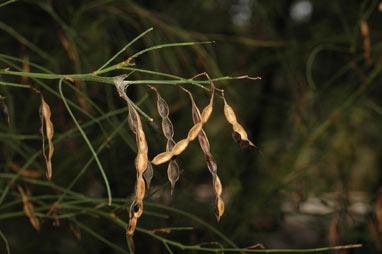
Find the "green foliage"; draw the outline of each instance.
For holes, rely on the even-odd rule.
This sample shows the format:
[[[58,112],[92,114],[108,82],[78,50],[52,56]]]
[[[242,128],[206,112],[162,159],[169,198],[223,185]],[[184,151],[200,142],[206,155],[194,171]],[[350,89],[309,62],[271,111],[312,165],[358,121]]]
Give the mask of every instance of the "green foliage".
[[[305,252],[328,251],[329,247],[363,243],[363,249],[353,249],[354,253],[376,252],[382,250],[382,201],[381,192],[382,119],[381,90],[382,52],[380,3],[375,0],[361,1],[190,1],[146,1],[141,3],[130,1],[24,1],[0,2],[0,97],[4,120],[0,122],[0,191],[0,253],[40,252],[75,253],[130,253],[135,247],[136,253],[232,252],[261,243],[271,252]],[[209,103],[209,80],[191,77],[207,71],[217,89],[224,89],[228,101],[259,150],[253,151],[242,150],[231,139],[232,126],[226,122],[223,111],[224,101],[216,94],[213,115],[203,127],[208,137],[222,183],[225,212],[219,224],[214,217],[214,192],[204,155],[195,141],[177,159],[182,172],[171,197],[165,166],[155,167],[155,174],[144,201],[144,212],[138,223],[132,246],[125,232],[129,218],[129,206],[133,198],[136,175],[134,160],[137,151],[135,136],[128,127],[128,106],[118,95],[114,84],[115,78],[128,73],[127,84],[132,85],[126,92],[141,117],[148,144],[150,160],[165,149],[165,139],[151,128],[151,119],[160,126],[155,97],[145,84],[154,85],[169,105],[176,141],[183,139],[192,125],[191,104],[187,94],[176,86],[181,84],[192,92],[197,104],[202,108]],[[42,99],[30,87],[40,90],[50,107],[54,129],[53,177],[50,182],[44,177],[46,169],[41,147],[39,108]],[[18,190],[18,185],[24,189],[42,226],[40,232],[36,232],[23,209],[23,196]],[[300,3],[311,3],[312,13],[304,17],[294,16],[293,9]],[[231,78],[244,76],[262,76],[260,81]],[[250,249],[245,252],[262,252],[262,249]]]

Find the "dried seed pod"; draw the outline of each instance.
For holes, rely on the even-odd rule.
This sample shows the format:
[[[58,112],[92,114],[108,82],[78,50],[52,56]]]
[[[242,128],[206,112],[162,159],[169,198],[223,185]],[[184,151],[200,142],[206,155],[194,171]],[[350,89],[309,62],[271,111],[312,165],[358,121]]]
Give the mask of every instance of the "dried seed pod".
[[[20,193],[23,203],[23,207],[25,215],[29,218],[30,222],[35,229],[36,231],[40,231],[40,224],[39,220],[34,213],[34,208],[33,204],[29,201],[27,195],[21,186],[17,186],[17,188]]]
[[[51,111],[49,106],[45,101],[41,93],[41,100],[40,113],[41,123],[42,145],[42,149],[47,168],[47,172],[46,173],[48,180],[50,180],[52,176],[52,163],[51,161],[54,150],[54,146],[53,145],[52,140],[54,133],[54,129],[53,124],[51,121]],[[48,155],[46,155],[45,150],[45,135],[46,133],[46,137],[48,141],[48,145],[49,149]],[[44,133],[44,125],[45,127],[45,134]]]
[[[171,195],[172,195],[175,185],[175,184],[179,179],[179,175],[180,169],[179,171],[179,166],[176,160],[170,160],[167,171],[169,180],[171,185]]]
[[[178,155],[182,153],[187,147],[189,143],[189,140],[188,139],[185,139],[181,140],[177,143],[174,146],[172,152],[173,155]]]
[[[175,147],[175,141],[173,140],[174,132],[173,124],[169,118],[169,109],[168,105],[164,99],[160,95],[157,89],[150,85],[146,85],[156,93],[157,99],[157,108],[160,115],[162,119],[162,128],[163,134],[167,140],[166,148],[166,152],[172,152]],[[172,195],[175,185],[179,178],[179,172],[180,172],[178,163],[173,159],[171,159],[168,165],[168,171],[167,169],[168,176],[171,186],[171,193]],[[165,158],[166,156],[162,157]]]
[[[10,126],[10,121],[8,108],[5,102],[5,96],[4,98],[1,94],[0,96],[0,101],[2,110],[2,114],[5,121],[7,122],[8,126]]]
[[[140,217],[143,211],[143,200],[145,193],[145,183],[143,177],[143,173],[146,171],[149,164],[147,155],[148,151],[148,148],[141,122],[140,118],[137,112],[128,100],[129,106],[129,114],[133,115],[130,119],[136,119],[136,138],[138,151],[136,160],[137,180],[137,185],[134,202],[132,202],[136,205],[130,207],[129,234],[131,236],[133,235],[138,218]],[[138,207],[138,209],[135,208]],[[134,210],[131,209],[134,208]]]
[[[146,188],[149,189],[150,187],[151,181],[154,173],[152,165],[150,161],[148,161],[146,170],[143,173],[143,177],[145,181],[146,185]]]
[[[174,155],[173,152],[163,152],[157,155],[152,159],[151,163],[155,165],[159,165],[169,161]]]
[[[203,123],[202,122],[198,122],[200,123],[197,123],[190,129],[188,133],[187,140],[191,141],[195,139],[201,130],[202,128]]]
[[[203,109],[202,116],[200,116],[199,108],[193,108],[192,114],[194,123],[194,125],[189,131],[186,139],[183,139],[174,145],[173,150],[167,151],[159,154],[155,156],[153,160],[151,161],[154,165],[158,165],[169,161],[172,157],[180,154],[187,148],[188,144],[196,138],[202,130],[203,125],[207,122],[212,112],[213,108],[214,95],[215,91],[215,87],[211,81],[211,96],[209,104]],[[183,88],[186,92],[188,90]]]
[[[205,155],[207,166],[212,176],[212,180],[215,192],[216,199],[215,204],[215,211],[218,222],[219,221],[224,212],[224,203],[221,197],[222,191],[222,185],[220,180],[217,174],[217,164],[213,156],[210,152],[210,145],[206,134],[202,128],[198,133],[198,137],[199,143]],[[203,111],[202,116],[200,116],[200,112],[195,102],[191,93],[187,89],[181,88],[188,93],[192,103],[192,116],[195,126],[203,123],[203,120],[207,120],[212,112],[213,98],[211,98],[210,103]],[[214,94],[214,88],[212,84],[212,91]]]
[[[136,227],[137,221],[143,212],[143,198],[144,198],[147,181],[146,177],[146,185],[144,179],[144,172],[148,171],[148,176],[151,182],[150,172],[150,168],[151,164],[149,163],[147,155],[148,153],[148,148],[140,117],[127,96],[125,92],[126,86],[123,81],[126,76],[121,76],[116,78],[114,82],[118,92],[121,97],[128,103],[129,119],[129,123],[130,127],[136,136],[137,150],[137,155],[135,164],[137,173],[136,186],[135,197],[130,207],[129,218],[129,225],[127,229],[127,233],[131,238],[133,235]]]
[[[242,125],[237,122],[236,114],[232,108],[227,102],[224,96],[224,91],[222,91],[222,95],[224,102],[224,112],[226,119],[233,127],[233,132],[232,136],[234,141],[240,145],[240,147],[244,149],[249,148],[256,148],[256,147],[248,138],[248,136]]]

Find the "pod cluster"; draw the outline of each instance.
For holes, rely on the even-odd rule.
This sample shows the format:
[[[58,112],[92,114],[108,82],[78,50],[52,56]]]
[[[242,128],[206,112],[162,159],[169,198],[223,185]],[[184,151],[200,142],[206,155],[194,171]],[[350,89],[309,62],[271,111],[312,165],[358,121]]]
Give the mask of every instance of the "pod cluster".
[[[126,75],[117,77],[114,82],[119,94],[128,104],[128,120],[130,128],[136,137],[137,153],[135,164],[137,173],[135,195],[129,211],[129,224],[127,230],[127,234],[131,237],[134,233],[138,219],[143,214],[143,199],[145,195],[146,188],[149,188],[154,173],[152,164],[157,165],[163,164],[168,162],[167,172],[169,180],[171,184],[171,193],[173,192],[175,184],[179,179],[179,166],[175,158],[183,152],[187,148],[190,143],[198,137],[199,144],[204,153],[207,166],[212,176],[212,182],[215,194],[215,215],[219,221],[224,212],[224,202],[222,198],[222,184],[217,172],[218,167],[215,159],[210,151],[210,144],[207,135],[203,129],[203,125],[207,123],[212,113],[215,93],[219,91],[224,102],[224,114],[227,121],[232,125],[233,131],[232,135],[235,142],[239,144],[241,148],[257,148],[248,138],[247,132],[239,122],[233,109],[228,103],[224,95],[224,91],[215,87],[208,75],[205,73],[197,76],[205,75],[210,81],[210,97],[209,104],[205,106],[201,113],[190,91],[180,86],[190,97],[192,104],[192,113],[193,125],[189,130],[186,137],[177,142],[173,139],[174,133],[174,128],[169,116],[169,107],[156,88],[150,85],[146,85],[156,93],[156,99],[157,109],[162,121],[162,133],[166,140],[166,150],[158,154],[150,161],[148,159],[148,147],[143,129],[141,120],[135,106],[127,96],[125,92],[128,82],[124,82]]]
[[[162,119],[162,130],[163,134],[167,140],[166,147],[166,152],[172,152],[173,149],[176,143],[173,139],[174,133],[174,128],[172,123],[169,117],[169,108],[167,103],[160,95],[158,91],[154,86],[148,85],[149,88],[153,90],[156,94],[157,98],[157,108],[158,112]],[[171,159],[169,162],[167,172],[169,181],[171,185],[171,194],[172,194],[176,183],[179,179],[179,165],[175,159]]]
[[[222,185],[220,180],[217,174],[217,165],[216,161],[210,151],[210,146],[209,141],[205,132],[202,128],[198,135],[198,139],[200,146],[204,152],[207,166],[212,176],[212,181],[215,192],[216,199],[215,204],[215,214],[218,221],[219,221],[224,212],[224,203],[221,197],[222,191]],[[194,124],[196,124],[202,121],[200,112],[190,91],[182,87],[181,87],[190,97],[192,104],[192,117]],[[211,89],[213,93],[215,89]]]
[[[127,102],[128,106],[128,120],[131,130],[135,133],[136,137],[137,151],[137,156],[135,162],[136,169],[137,173],[136,184],[135,197],[130,207],[129,214],[129,224],[127,229],[127,233],[131,238],[133,235],[136,227],[137,221],[143,212],[143,200],[145,193],[146,187],[146,183],[151,181],[152,174],[148,173],[149,180],[145,182],[144,178],[144,174],[147,170],[152,172],[152,168],[150,163],[148,160],[148,147],[142,125],[140,117],[129,98],[127,96],[125,92],[126,87],[123,82],[124,76],[120,76],[115,81],[115,86],[116,86],[120,96]]]

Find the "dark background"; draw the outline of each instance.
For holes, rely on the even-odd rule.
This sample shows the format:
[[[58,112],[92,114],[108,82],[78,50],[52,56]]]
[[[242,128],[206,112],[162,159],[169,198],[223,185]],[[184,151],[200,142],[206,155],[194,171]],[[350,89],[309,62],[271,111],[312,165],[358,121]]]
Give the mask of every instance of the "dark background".
[[[27,59],[57,74],[93,72],[131,40],[150,27],[155,28],[113,62],[122,61],[137,51],[159,44],[193,41],[216,41],[212,44],[160,49],[145,54],[134,60],[135,67],[190,78],[205,71],[213,78],[224,76],[260,76],[261,80],[235,79],[215,83],[217,87],[223,89],[240,122],[259,149],[255,151],[242,150],[231,138],[231,127],[224,119],[222,100],[217,96],[213,115],[205,127],[218,168],[218,174],[222,182],[226,211],[218,225],[214,216],[214,194],[202,151],[195,141],[178,159],[182,173],[171,197],[165,166],[156,166],[147,206],[137,225],[145,229],[186,226],[195,229],[158,234],[169,239],[191,245],[204,243],[209,246],[231,247],[211,230],[190,217],[155,205],[179,209],[203,220],[220,231],[242,248],[261,243],[267,248],[309,248],[362,243],[364,248],[346,251],[342,253],[375,253],[382,250],[382,200],[381,196],[382,110],[381,100],[382,12],[378,10],[379,1],[257,1],[253,0],[223,1],[110,1],[19,1],[0,8],[0,68],[13,67],[4,55]],[[11,162],[22,167],[32,155],[41,149],[40,122],[38,115],[39,97],[28,89],[0,86],[0,92],[6,99],[10,114],[11,127],[4,121],[0,122],[1,136],[1,190],[11,184],[10,190],[0,206],[0,230],[8,240],[12,253],[107,253],[119,252],[81,228],[81,240],[77,240],[72,232],[77,232],[80,223],[110,241],[127,250],[124,229],[104,219],[85,212],[61,219],[61,227],[54,227],[44,209],[39,214],[42,224],[41,232],[36,232],[22,212],[22,205],[16,184],[31,190],[35,208],[53,203],[55,199],[37,199],[45,195],[60,195],[57,189],[20,180],[10,184],[6,174],[13,174]],[[127,125],[99,155],[106,172],[115,198],[131,198],[134,192],[135,170],[134,166],[135,138]],[[56,143],[53,159],[53,183],[66,188],[91,157],[89,149],[78,133]],[[77,83],[82,95],[65,87],[66,96],[94,117],[127,106],[118,96],[113,86],[92,82]],[[190,100],[182,91],[171,85],[156,85],[170,107],[176,140],[182,139],[192,125]],[[75,127],[60,98],[31,79],[1,75],[0,81],[29,84],[40,89],[51,108],[56,138]],[[106,192],[97,165],[93,162],[72,190],[93,198],[106,198]],[[98,147],[112,131],[126,116],[127,111],[84,129],[94,146]],[[128,89],[128,94],[135,103],[143,99],[140,107],[160,124],[153,94],[145,86],[138,85]],[[142,232],[137,232],[134,237],[137,253],[165,253],[166,249],[161,242]],[[144,120],[150,158],[164,150],[164,139],[152,131]],[[192,85],[186,85],[193,93],[200,108],[208,103],[208,93]],[[128,201],[120,201],[121,207],[100,209],[115,212],[123,221],[128,222]],[[44,174],[45,164],[41,155],[29,167]],[[135,80],[164,78],[135,72],[129,78]],[[57,91],[57,80],[42,80],[44,84]],[[75,110],[76,118],[83,124],[91,119]],[[369,35],[361,34],[361,23],[368,25]],[[100,110],[90,103],[81,101],[85,94]],[[58,209],[60,216],[75,211]],[[45,72],[31,65],[30,72]],[[106,74],[110,76],[127,72],[120,71]],[[179,248],[171,247],[177,253],[184,253]],[[82,207],[95,207],[91,202]],[[5,253],[3,241],[0,250]]]

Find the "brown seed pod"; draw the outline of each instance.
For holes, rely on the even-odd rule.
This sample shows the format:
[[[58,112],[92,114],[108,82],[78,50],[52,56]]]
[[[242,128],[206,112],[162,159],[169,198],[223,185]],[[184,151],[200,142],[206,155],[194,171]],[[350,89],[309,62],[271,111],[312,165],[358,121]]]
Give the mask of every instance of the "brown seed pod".
[[[46,174],[49,181],[50,180],[52,176],[52,163],[51,161],[54,150],[54,146],[53,145],[52,140],[54,133],[54,129],[53,124],[51,120],[51,111],[49,106],[45,101],[41,93],[41,100],[40,113],[41,123],[42,145],[42,149],[44,158],[46,163],[47,170]],[[48,145],[49,149],[48,155],[46,155],[45,150],[45,135],[46,133],[46,137],[48,141]],[[45,134],[44,133],[44,125],[45,127]]]
[[[212,176],[212,179],[215,192],[216,199],[215,204],[215,211],[218,222],[219,221],[224,212],[224,203],[221,197],[222,191],[222,185],[220,180],[217,174],[217,164],[213,156],[210,152],[210,145],[206,134],[202,128],[198,133],[198,140],[201,147],[205,155],[207,166]],[[195,125],[202,124],[203,120],[208,119],[212,111],[213,96],[211,99],[210,103],[203,111],[202,116],[200,116],[200,112],[197,106],[191,93],[185,88],[181,87],[184,91],[188,93],[192,103],[192,115],[193,121]],[[214,94],[214,89],[212,84],[212,88]]]
[[[180,154],[187,148],[188,144],[196,138],[201,131],[203,126],[208,120],[212,112],[213,108],[214,95],[215,91],[215,86],[211,81],[211,96],[209,104],[204,108],[201,117],[200,114],[199,109],[193,109],[192,113],[194,124],[191,128],[188,133],[187,138],[181,140],[173,146],[173,150],[163,152],[157,155],[153,158],[151,162],[155,165],[159,165],[168,161],[175,156]],[[185,90],[187,89],[182,88]]]
[[[127,233],[131,238],[133,235],[136,227],[137,221],[143,212],[143,198],[144,198],[147,181],[146,178],[146,184],[143,178],[144,176],[144,172],[150,169],[151,164],[149,163],[147,155],[148,153],[148,148],[140,117],[127,96],[125,92],[126,87],[123,82],[123,81],[126,76],[121,76],[116,78],[114,82],[118,92],[120,96],[128,103],[129,119],[129,123],[130,127],[136,136],[137,150],[138,150],[135,164],[137,172],[136,188],[134,201],[132,203],[130,207],[129,217],[129,225],[127,229]],[[148,173],[150,181],[151,181],[152,174]]]
[[[163,152],[155,156],[153,160],[150,162],[155,165],[159,165],[169,161],[174,155],[173,152]]]
[[[162,128],[163,134],[167,140],[166,148],[166,152],[172,152],[175,147],[175,141],[173,140],[174,132],[173,124],[169,118],[169,109],[168,105],[164,99],[160,95],[157,89],[150,85],[146,85],[156,93],[157,99],[157,108],[160,115],[162,119]],[[173,159],[171,159],[168,165],[168,171],[167,169],[168,178],[170,182],[171,186],[171,193],[172,195],[176,182],[178,181],[180,172],[178,163]]]
[[[176,160],[170,160],[167,171],[169,180],[171,185],[171,193],[172,195],[175,185],[175,184],[179,179],[179,175],[180,169],[179,171],[179,166]]]
[[[236,114],[232,108],[227,102],[224,96],[224,91],[222,91],[222,95],[224,102],[224,112],[226,119],[233,127],[233,132],[232,136],[234,141],[239,144],[241,148],[245,149],[246,148],[256,148],[256,147],[248,138],[248,136],[242,125],[237,122]]]
[[[145,181],[146,185],[146,188],[149,189],[150,187],[152,178],[154,173],[152,165],[150,161],[148,161],[147,168],[143,173],[143,177]]]

